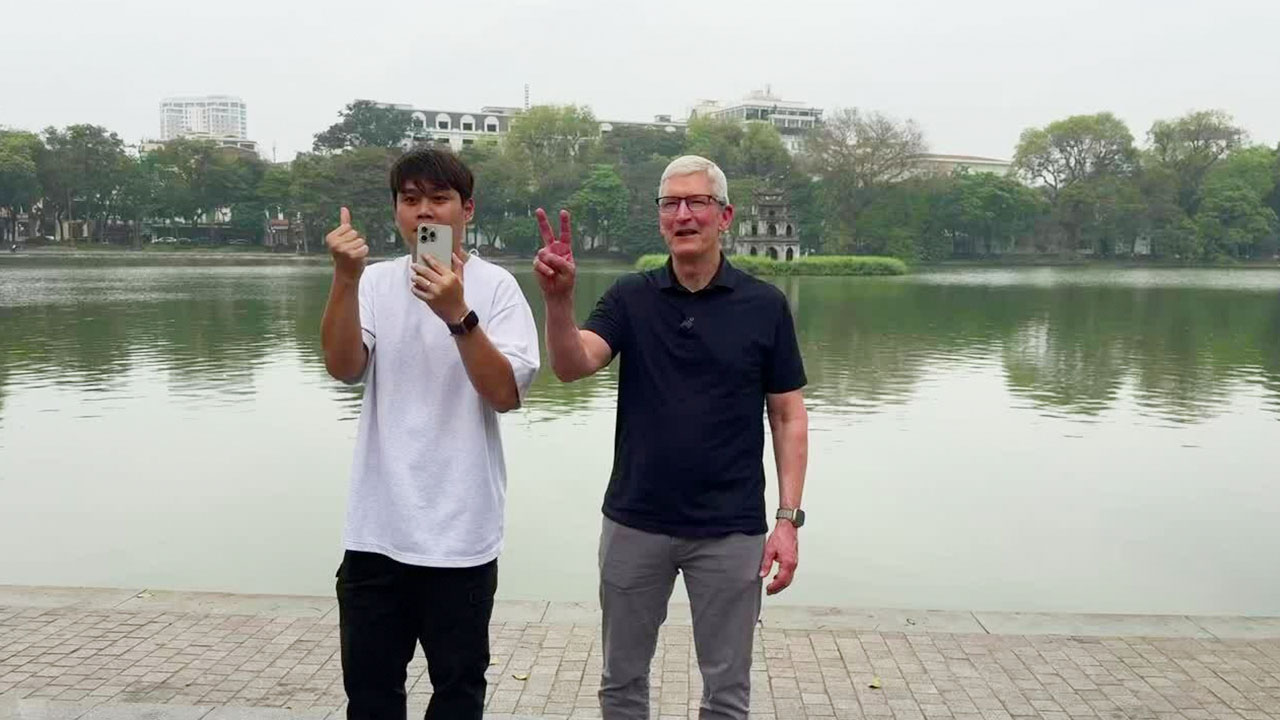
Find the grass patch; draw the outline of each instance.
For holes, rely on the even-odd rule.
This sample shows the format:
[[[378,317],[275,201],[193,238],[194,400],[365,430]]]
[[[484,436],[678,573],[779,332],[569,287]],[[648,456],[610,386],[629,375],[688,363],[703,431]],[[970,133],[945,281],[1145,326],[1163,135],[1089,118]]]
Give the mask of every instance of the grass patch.
[[[802,257],[790,262],[769,259],[764,257],[736,255],[728,258],[734,266],[748,273],[759,276],[876,276],[905,275],[908,270],[907,265],[897,258],[874,256],[812,256]],[[667,255],[652,254],[641,256],[636,263],[636,270],[641,271],[656,269],[667,262]]]

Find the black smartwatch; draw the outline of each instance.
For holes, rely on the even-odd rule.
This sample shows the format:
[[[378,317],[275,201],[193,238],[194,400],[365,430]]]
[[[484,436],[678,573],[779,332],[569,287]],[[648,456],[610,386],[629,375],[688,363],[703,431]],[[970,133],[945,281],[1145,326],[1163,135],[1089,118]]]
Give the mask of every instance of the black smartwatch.
[[[478,316],[474,311],[470,311],[457,323],[448,323],[447,326],[451,334],[455,336],[462,336],[467,334],[478,325]]]

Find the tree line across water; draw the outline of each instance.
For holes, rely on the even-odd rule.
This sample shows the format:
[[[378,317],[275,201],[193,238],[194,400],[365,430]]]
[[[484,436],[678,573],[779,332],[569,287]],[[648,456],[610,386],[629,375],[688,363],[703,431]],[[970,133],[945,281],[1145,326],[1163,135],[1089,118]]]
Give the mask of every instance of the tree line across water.
[[[718,162],[730,178],[729,196],[743,211],[757,188],[785,190],[805,253],[893,256],[911,262],[1010,255],[1116,258],[1138,255],[1188,262],[1274,258],[1280,245],[1280,151],[1253,143],[1224,111],[1205,110],[1155,122],[1140,143],[1122,120],[1110,113],[1074,116],[1024,131],[1015,146],[1009,176],[979,172],[932,173],[920,158],[929,148],[917,124],[855,109],[836,110],[804,138],[801,152],[789,154],[777,129],[765,122],[737,123],[695,118],[677,132],[643,125],[615,125],[606,133],[585,106],[536,106],[518,116],[501,142],[478,142],[460,151],[477,175],[474,240],[515,253],[532,253],[539,242],[532,209],[567,207],[575,213],[578,251],[639,255],[662,251],[653,202],[662,170],[673,157],[692,152]],[[322,237],[337,221],[337,207],[347,205],[365,235],[394,247],[386,172],[407,141],[409,112],[358,100],[339,112],[339,121],[316,135],[314,147],[288,163],[270,164],[255,154],[199,140],[178,139],[143,153],[130,152],[118,134],[90,123],[30,132],[0,129],[0,220],[5,238],[15,237],[19,215],[31,216],[27,234],[60,237],[66,221],[79,221],[82,236],[138,245],[144,236],[181,235],[215,243],[234,238],[261,242],[268,218],[288,218],[313,252],[323,248]]]

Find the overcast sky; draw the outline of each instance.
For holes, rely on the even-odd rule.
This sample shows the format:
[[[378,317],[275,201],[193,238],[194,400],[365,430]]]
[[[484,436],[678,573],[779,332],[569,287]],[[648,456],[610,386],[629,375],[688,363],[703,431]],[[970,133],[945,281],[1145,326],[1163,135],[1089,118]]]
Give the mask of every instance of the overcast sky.
[[[336,112],[355,97],[449,110],[476,110],[483,105],[520,105],[528,82],[533,103],[586,103],[603,119],[648,119],[659,113],[683,117],[698,98],[733,99],[767,83],[784,99],[810,102],[826,109],[854,106],[914,119],[923,127],[932,151],[1010,157],[1020,131],[1072,114],[1111,110],[1125,120],[1140,143],[1152,121],[1201,108],[1227,109],[1258,143],[1280,141],[1280,3],[1275,0],[1084,0],[1047,2],[1034,0],[842,0],[725,0],[621,2],[570,0],[372,2],[233,0],[212,3],[0,0],[0,125],[34,130],[83,122],[105,125],[130,142],[159,135],[158,102],[167,95],[232,94],[248,104],[249,136],[282,160],[310,147],[312,136],[336,120]]]

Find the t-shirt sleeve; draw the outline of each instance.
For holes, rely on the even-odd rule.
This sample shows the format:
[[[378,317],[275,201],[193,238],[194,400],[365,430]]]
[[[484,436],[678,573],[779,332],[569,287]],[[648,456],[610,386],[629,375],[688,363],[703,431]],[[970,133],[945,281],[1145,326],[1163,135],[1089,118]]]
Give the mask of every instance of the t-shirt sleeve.
[[[496,349],[508,360],[511,365],[519,397],[523,402],[540,366],[540,349],[536,326],[529,304],[514,278],[508,277],[500,285],[495,295],[493,315],[487,319],[481,318],[487,336]]]
[[[773,341],[765,375],[765,391],[769,394],[779,394],[793,391],[806,386],[807,380],[792,316],[785,298],[780,296]]]
[[[600,298],[582,328],[594,333],[603,339],[609,347],[614,357],[624,350],[625,339],[627,332],[627,318],[620,285],[621,279],[613,284]]]

